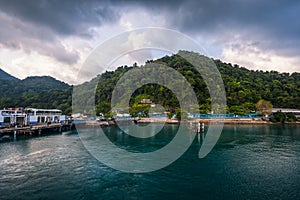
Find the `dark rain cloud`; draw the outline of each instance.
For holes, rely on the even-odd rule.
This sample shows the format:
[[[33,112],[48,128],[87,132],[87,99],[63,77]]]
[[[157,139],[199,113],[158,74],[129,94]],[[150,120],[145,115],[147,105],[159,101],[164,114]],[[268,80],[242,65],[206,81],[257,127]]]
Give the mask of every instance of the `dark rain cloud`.
[[[198,32],[202,32],[214,34],[219,37],[225,37],[226,40],[231,35],[241,35],[240,37],[245,40],[249,39],[252,40],[260,41],[258,44],[265,48],[276,48],[281,49],[284,54],[294,55],[299,53],[300,31],[300,23],[297,22],[300,16],[300,1],[258,1],[254,0],[242,1],[238,0],[220,1],[213,0],[211,1],[190,1],[183,5],[177,15],[178,19],[171,20],[173,24],[178,26],[181,30],[185,30],[196,33]]]
[[[168,27],[166,28],[173,28],[192,35],[206,35],[219,41],[221,46],[230,43],[234,46],[240,42],[247,41],[254,42],[257,48],[268,51],[272,51],[283,56],[295,56],[300,55],[300,24],[298,20],[300,17],[300,1],[296,0],[287,1],[283,0],[264,1],[258,0],[189,0],[185,1],[173,0],[162,1],[160,0],[138,0],[140,1],[126,0],[96,1],[73,0],[28,0],[24,1],[10,0],[0,0],[0,11],[13,19],[3,19],[3,15],[0,15],[0,24],[2,28],[0,34],[0,44],[8,48],[23,48],[31,43],[39,47],[31,47],[54,56],[59,60],[69,63],[74,63],[78,58],[77,52],[69,52],[61,47],[59,53],[54,52],[55,45],[59,45],[59,41],[60,37],[77,36],[87,38],[94,37],[90,27],[99,27],[106,23],[116,23],[120,17],[128,12],[127,7],[130,11],[142,9],[147,12],[154,14],[158,13],[164,17]],[[43,43],[46,43],[46,48],[43,50]],[[240,41],[235,41],[237,36]]]
[[[123,1],[117,0],[113,1],[116,5],[121,4],[124,6],[132,5],[138,7],[146,7],[150,12],[157,13],[164,13],[166,20],[172,28],[176,28],[185,33],[206,35],[214,37],[221,42],[235,41],[237,35],[241,41],[249,40],[255,42],[258,48],[262,49],[275,51],[283,56],[297,56],[300,52],[300,24],[298,21],[300,18],[300,1],[296,0],[272,0],[268,1],[254,0],[209,0],[165,1],[155,0],[149,1],[145,0],[133,1]]]
[[[298,37],[300,32],[300,23],[297,23],[300,16],[300,2],[297,0],[272,0],[268,1],[254,0],[188,0],[184,1],[170,0],[165,1],[157,0],[148,1],[144,0],[135,1],[131,0],[113,0],[114,5],[121,5],[125,6],[131,5],[144,7],[153,12],[165,13],[169,23],[185,32],[193,31],[194,32],[205,31],[209,32],[233,28],[233,29],[243,31],[239,28],[260,28],[279,36]]]
[[[79,53],[75,51],[68,51],[61,43],[60,39],[70,36],[76,36],[85,38],[89,38],[93,37],[93,33],[90,30],[91,27],[98,27],[105,23],[116,21],[119,17],[117,13],[113,11],[107,2],[102,3],[97,1],[71,1],[67,0],[59,1],[50,1],[42,0],[38,1],[32,0],[21,1],[13,0],[8,1],[4,0],[0,0],[0,26],[2,27],[0,33],[0,46],[11,49],[22,49],[27,52],[36,51],[43,55],[52,57],[61,62],[69,64],[75,64],[79,58]]]
[[[0,0],[0,9],[1,11],[17,17],[23,21],[35,24],[37,26],[41,26],[49,28],[54,32],[58,34],[67,35],[89,35],[88,30],[91,25],[95,25],[99,26],[107,22],[113,22],[119,18],[118,14],[110,7],[108,2],[102,1],[87,1],[81,0],[77,1],[67,0],[28,0],[24,1],[16,0]]]

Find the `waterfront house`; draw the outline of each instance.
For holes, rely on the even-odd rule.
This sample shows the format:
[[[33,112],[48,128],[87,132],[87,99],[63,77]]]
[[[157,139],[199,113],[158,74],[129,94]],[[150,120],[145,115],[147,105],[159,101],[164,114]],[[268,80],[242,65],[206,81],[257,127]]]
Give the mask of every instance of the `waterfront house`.
[[[151,105],[152,103],[153,102],[149,99],[143,99],[138,103],[141,104],[147,104]]]

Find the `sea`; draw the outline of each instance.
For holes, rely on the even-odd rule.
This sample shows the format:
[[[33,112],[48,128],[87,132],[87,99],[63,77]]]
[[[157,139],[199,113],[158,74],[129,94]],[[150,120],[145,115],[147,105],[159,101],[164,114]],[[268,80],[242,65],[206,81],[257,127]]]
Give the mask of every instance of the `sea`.
[[[293,125],[275,124],[273,125],[225,125],[218,141],[212,150],[206,157],[199,159],[198,153],[203,141],[196,136],[187,150],[178,159],[167,166],[157,170],[145,173],[130,173],[117,170],[108,166],[97,159],[86,148],[80,136],[76,130],[60,133],[51,133],[40,136],[17,139],[0,143],[0,199],[6,200],[64,199],[69,200],[90,199],[147,199],[151,200],[188,199],[287,199],[295,200],[300,198],[300,125]],[[157,150],[170,143],[177,133],[178,125],[165,125],[159,133],[150,138],[141,138],[129,136],[116,126],[102,128],[110,141],[123,149],[134,152],[149,152]],[[117,157],[116,152],[107,151],[107,156],[113,159]],[[89,128],[86,128],[85,132],[89,132]],[[206,132],[208,127],[204,127]]]

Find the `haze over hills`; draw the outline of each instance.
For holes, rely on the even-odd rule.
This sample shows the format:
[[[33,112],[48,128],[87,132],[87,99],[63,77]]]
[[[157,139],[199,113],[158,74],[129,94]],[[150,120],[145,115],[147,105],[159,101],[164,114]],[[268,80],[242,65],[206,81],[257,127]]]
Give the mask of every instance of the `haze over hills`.
[[[275,71],[268,72],[251,70],[217,60],[213,60],[221,74],[225,87],[227,99],[227,113],[243,114],[255,110],[255,104],[261,99],[268,100],[276,107],[296,108],[300,110],[300,73],[279,73]],[[0,86],[0,108],[7,107],[26,107],[49,108],[56,108],[61,109],[67,114],[71,114],[72,95],[73,87],[67,84],[48,76],[38,77],[29,77],[23,80],[17,79],[1,70]],[[95,81],[99,81],[97,85],[96,94],[96,112],[108,113],[110,109],[111,94],[118,80],[128,71],[139,66],[121,66],[115,70],[106,72],[93,79],[89,82],[76,86],[79,95],[77,99],[83,102],[87,102],[91,100],[88,94],[89,90],[94,90]],[[166,56],[156,60],[146,62],[151,63],[158,63],[166,65],[180,72],[191,84],[196,94],[200,106],[199,110],[202,114],[210,111],[210,98],[207,87],[199,72],[196,71],[191,64],[176,54],[171,56]],[[168,110],[173,111],[179,106],[178,101],[169,89],[153,84],[147,84],[134,92],[131,104],[143,95],[157,103],[161,104]],[[191,53],[192,56],[202,56],[196,53]],[[84,112],[82,110],[74,112]]]

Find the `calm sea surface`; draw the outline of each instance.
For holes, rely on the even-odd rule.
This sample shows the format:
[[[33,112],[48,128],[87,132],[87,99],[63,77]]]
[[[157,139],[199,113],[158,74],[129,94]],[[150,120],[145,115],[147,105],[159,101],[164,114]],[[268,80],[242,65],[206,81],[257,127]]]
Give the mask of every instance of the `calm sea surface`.
[[[51,135],[0,143],[0,199],[69,199],[73,200],[82,199],[213,199],[300,199],[300,125],[265,125],[261,126],[245,125],[226,125],[217,144],[211,153],[203,159],[197,159],[200,144],[197,138],[185,154],[178,160],[169,166],[154,172],[143,174],[130,174],[117,171],[102,164],[90,155],[84,147],[75,131],[66,132],[62,134],[51,134]],[[157,134],[154,138],[143,140],[128,137],[115,127],[106,128],[107,134],[110,139],[120,146],[122,141],[125,149],[133,150],[150,151],[161,148],[171,140],[176,132],[177,125],[167,125],[161,133]],[[112,151],[110,156],[115,157]]]

